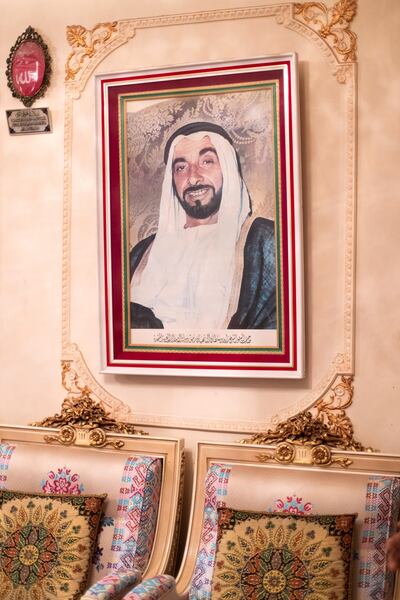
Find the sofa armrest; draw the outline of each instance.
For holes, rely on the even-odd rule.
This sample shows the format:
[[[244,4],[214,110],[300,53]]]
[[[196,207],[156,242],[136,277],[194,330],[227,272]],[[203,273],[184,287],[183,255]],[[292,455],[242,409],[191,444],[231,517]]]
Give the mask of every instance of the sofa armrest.
[[[176,591],[176,583],[174,578],[169,575],[160,575],[144,581],[138,585],[126,595],[124,596],[124,600],[174,600],[178,598]]]
[[[81,598],[81,600],[120,600],[128,590],[141,581],[141,575],[139,571],[131,569],[133,570],[119,570],[108,574],[91,586],[84,594]]]

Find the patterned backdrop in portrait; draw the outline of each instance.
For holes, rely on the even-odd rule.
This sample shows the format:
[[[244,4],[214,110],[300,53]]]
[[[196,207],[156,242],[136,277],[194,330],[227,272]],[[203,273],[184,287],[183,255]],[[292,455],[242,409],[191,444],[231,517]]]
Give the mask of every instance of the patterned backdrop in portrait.
[[[275,215],[274,137],[273,100],[272,92],[270,88],[260,91],[195,95],[185,98],[171,98],[163,101],[153,100],[144,102],[132,101],[128,103],[126,119],[128,167],[129,213],[130,243],[132,248],[139,240],[157,231],[159,203],[165,167],[163,158],[165,143],[173,132],[181,126],[191,122],[204,121],[215,123],[223,127],[229,134],[240,157],[243,174],[252,199],[253,215],[274,219]]]

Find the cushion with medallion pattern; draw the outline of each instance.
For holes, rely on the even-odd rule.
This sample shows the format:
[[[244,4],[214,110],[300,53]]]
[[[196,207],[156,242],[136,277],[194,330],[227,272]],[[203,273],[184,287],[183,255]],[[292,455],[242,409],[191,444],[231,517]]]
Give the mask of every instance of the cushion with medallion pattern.
[[[9,600],[41,600],[51,598],[58,600],[78,600],[85,589],[97,536],[103,505],[106,495],[75,495],[67,496],[48,494],[31,494],[20,492],[0,490],[0,597]]]
[[[212,584],[212,600],[239,600],[243,599],[260,600],[347,600],[350,596],[350,569],[353,527],[356,515],[309,515],[305,516],[274,513],[246,512],[221,507],[218,511],[218,530],[217,547]]]

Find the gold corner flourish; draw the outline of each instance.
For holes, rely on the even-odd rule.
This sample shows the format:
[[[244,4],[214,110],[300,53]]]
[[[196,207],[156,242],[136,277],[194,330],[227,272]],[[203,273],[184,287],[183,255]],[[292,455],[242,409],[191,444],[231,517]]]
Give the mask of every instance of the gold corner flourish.
[[[80,25],[75,25],[67,26],[67,31],[66,35],[68,43],[73,48],[67,59],[65,70],[65,82],[74,81],[76,77],[83,67],[85,63],[93,57],[97,51],[99,47],[104,45],[118,32],[118,22],[115,21],[107,23],[98,23],[93,29],[87,29]]]
[[[357,35],[350,28],[351,23],[355,16],[357,11],[357,0],[337,0],[332,8],[328,8],[323,2],[316,2],[294,3],[294,15],[296,19],[302,21],[316,32],[331,48],[339,62],[343,63],[356,62],[357,58],[356,54],[357,48]]]
[[[353,425],[345,410],[351,405],[354,391],[353,384],[353,376],[342,375],[332,385],[326,394],[310,410],[301,412],[278,425],[273,429],[258,433],[247,439],[243,439],[240,443],[261,445],[270,444],[278,444],[273,453],[263,454],[261,462],[272,460],[282,463],[289,463],[293,462],[328,466],[334,463],[338,463],[345,467],[352,463],[347,458],[331,456],[331,448],[358,451],[372,451],[355,440]]]
[[[126,434],[135,434],[146,435],[144,431],[137,430],[133,424],[117,421],[108,415],[102,406],[91,398],[89,388],[84,387],[78,397],[72,398],[68,397],[63,401],[61,413],[46,418],[39,422],[32,423],[33,426],[53,428],[59,428],[59,433],[55,435],[44,436],[47,443],[55,442],[65,445],[85,445],[99,448],[109,446],[119,449],[124,446],[124,440],[110,440],[106,432]]]

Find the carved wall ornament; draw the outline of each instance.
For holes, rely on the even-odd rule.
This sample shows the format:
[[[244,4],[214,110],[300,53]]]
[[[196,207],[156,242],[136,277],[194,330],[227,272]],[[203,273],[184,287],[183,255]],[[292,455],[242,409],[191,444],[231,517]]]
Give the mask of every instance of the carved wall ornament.
[[[356,14],[357,10],[357,0],[339,0],[329,9],[323,2],[316,2],[294,3],[294,14],[297,19],[301,20],[315,31],[324,40],[329,44],[339,62],[356,62],[357,37],[355,33],[350,30],[350,25]]]
[[[87,61],[93,59],[102,46],[106,45],[110,40],[118,31],[118,22],[115,21],[110,23],[99,23],[93,29],[89,30],[80,25],[76,25],[68,26],[66,36],[68,42],[73,49],[67,59],[65,70],[65,82],[75,79]]]
[[[112,51],[133,36],[136,30],[148,28],[226,20],[268,17],[274,16],[278,24],[295,29],[294,20],[301,22],[314,31],[332,51],[339,63],[357,62],[356,53],[357,36],[349,27],[357,12],[357,0],[338,0],[330,9],[322,2],[288,3],[272,6],[249,7],[241,9],[216,10],[166,16],[141,18],[96,24],[91,30],[81,25],[67,26],[67,40],[72,49],[67,59],[65,70],[65,82],[76,82],[84,78],[82,90],[88,77],[100,61]]]
[[[110,445],[116,448],[122,448],[125,443],[121,440],[109,440],[106,432],[146,435],[143,431],[137,430],[133,424],[129,423],[119,422],[109,416],[102,406],[94,401],[90,396],[89,388],[83,388],[79,397],[75,398],[66,398],[62,405],[61,414],[55,414],[31,425],[43,427],[60,428],[59,434],[54,436],[46,436],[46,442],[58,442],[64,445],[86,445],[96,447],[102,447]]]
[[[62,384],[64,388],[68,393],[66,398],[73,400],[80,397],[84,389],[90,390],[90,394],[104,409],[112,412],[113,417],[119,421],[130,422],[133,416],[130,408],[121,401],[107,393],[102,386],[100,386],[89,369],[79,349],[76,344],[70,344],[66,354],[70,356],[67,360],[61,360],[62,370]]]
[[[312,409],[300,413],[280,423],[273,429],[258,433],[247,439],[241,441],[245,444],[265,444],[276,443],[280,444],[280,462],[292,462],[294,454],[292,443],[317,448],[335,448],[344,450],[363,451],[369,451],[373,449],[364,447],[361,443],[355,440],[353,426],[345,411],[352,403],[353,391],[352,376],[342,376],[340,383],[335,383],[327,394],[315,403]],[[314,460],[324,460],[323,455],[326,450],[314,451]],[[287,461],[283,460],[286,455]]]
[[[311,465],[328,467],[332,465],[339,465],[344,468],[348,468],[353,462],[350,458],[343,456],[332,456],[332,452],[330,448],[323,444],[318,444],[314,446],[306,446],[300,443],[280,442],[272,452],[263,453],[256,455],[257,460],[262,463],[273,461],[282,464],[307,465]]]

